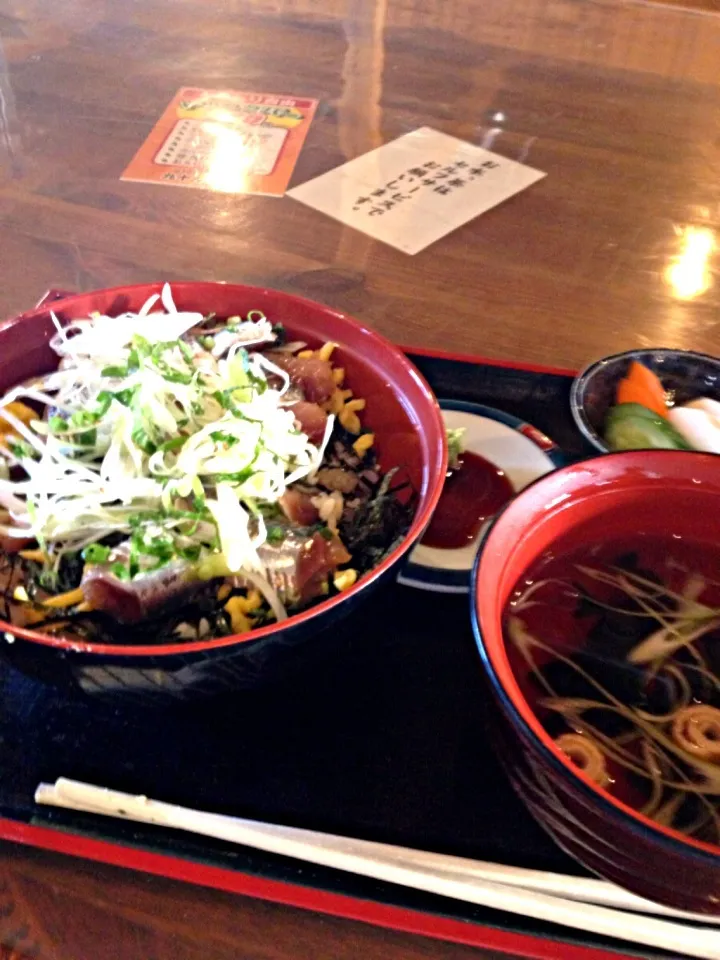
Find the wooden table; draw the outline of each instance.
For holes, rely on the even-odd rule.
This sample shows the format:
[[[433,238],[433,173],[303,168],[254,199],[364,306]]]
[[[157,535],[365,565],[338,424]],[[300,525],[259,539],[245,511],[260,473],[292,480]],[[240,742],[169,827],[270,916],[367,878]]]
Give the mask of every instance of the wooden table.
[[[144,280],[191,278],[261,283],[310,296],[347,311],[405,343],[568,367],[628,347],[661,344],[716,352],[720,349],[717,232],[720,216],[720,21],[717,0],[689,0],[688,8],[595,0],[145,0],[6,0],[0,7],[0,221],[2,225],[0,317],[27,309],[49,287],[88,289]],[[288,199],[270,199],[120,182],[119,175],[177,88],[186,84],[313,96],[322,101],[292,181],[297,184],[417,127],[429,125],[548,171],[546,180],[411,258]],[[478,951],[4,844],[0,857],[0,958],[38,957],[47,960],[238,958],[460,958],[480,955]]]

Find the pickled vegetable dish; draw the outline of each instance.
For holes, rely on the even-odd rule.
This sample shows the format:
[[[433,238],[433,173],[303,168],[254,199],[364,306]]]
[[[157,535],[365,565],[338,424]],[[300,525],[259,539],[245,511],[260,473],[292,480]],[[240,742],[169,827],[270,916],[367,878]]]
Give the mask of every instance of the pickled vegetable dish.
[[[611,450],[617,451],[639,449],[678,449],[720,453],[720,402],[708,397],[698,397],[684,404],[677,404],[655,373],[637,361],[632,361],[626,377],[621,380],[616,391],[616,403],[611,408],[605,422],[604,438]]]

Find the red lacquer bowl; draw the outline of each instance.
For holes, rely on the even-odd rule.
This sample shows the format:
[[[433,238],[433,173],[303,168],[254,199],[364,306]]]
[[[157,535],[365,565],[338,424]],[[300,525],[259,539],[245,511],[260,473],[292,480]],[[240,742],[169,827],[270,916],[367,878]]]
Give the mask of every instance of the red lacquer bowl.
[[[720,847],[696,841],[650,820],[597,786],[572,765],[541,726],[513,671],[502,630],[502,615],[517,581],[558,537],[592,543],[641,531],[666,536],[676,533],[692,542],[720,542],[720,456],[664,450],[611,454],[558,470],[525,489],[504,511],[485,535],[476,563],[471,598],[474,628],[482,659],[489,675],[498,709],[493,712],[494,739],[514,787],[536,818],[563,848],[595,872],[647,898],[685,910],[720,915]]]
[[[363,603],[421,535],[439,498],[446,470],[447,454],[443,419],[434,396],[424,379],[399,349],[372,330],[326,306],[274,290],[222,283],[184,282],[171,284],[177,308],[227,317],[260,308],[271,321],[284,323],[290,337],[316,346],[330,340],[338,344],[333,360],[346,369],[346,381],[357,396],[367,398],[362,421],[375,432],[377,455],[384,470],[402,466],[418,495],[417,508],[408,534],[380,565],[347,591],[282,622],[242,635],[207,641],[152,646],[91,644],[48,636],[0,622],[0,631],[13,642],[0,642],[0,651],[17,666],[47,681],[81,687],[85,692],[99,695],[130,694],[149,699],[211,693],[223,688],[247,686],[272,674],[274,665],[313,634],[323,631]],[[57,358],[48,345],[54,329],[47,305],[0,325],[0,394],[18,382],[56,368]],[[62,324],[96,310],[111,316],[138,308],[163,286],[158,283],[117,288],[70,296],[51,305]]]

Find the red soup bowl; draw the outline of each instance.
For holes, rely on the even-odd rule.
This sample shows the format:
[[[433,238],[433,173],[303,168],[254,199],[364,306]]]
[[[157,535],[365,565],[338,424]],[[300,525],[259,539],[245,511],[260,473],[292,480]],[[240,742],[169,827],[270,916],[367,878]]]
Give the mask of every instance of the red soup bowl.
[[[99,696],[130,696],[146,701],[164,701],[248,686],[282,671],[283,662],[301,657],[308,639],[327,630],[363,605],[422,534],[440,495],[446,471],[447,453],[443,421],[435,397],[424,379],[399,349],[372,330],[327,306],[270,289],[210,282],[181,282],[170,285],[177,309],[229,317],[260,308],[271,321],[284,324],[290,339],[304,341],[314,347],[331,340],[337,344],[334,356],[346,371],[346,384],[367,401],[362,421],[375,433],[375,448],[383,471],[401,466],[417,496],[414,518],[405,537],[380,564],[345,592],[275,624],[244,634],[208,640],[148,646],[88,643],[19,628],[0,620],[0,653],[14,665],[43,680]],[[47,305],[0,325],[0,395],[18,383],[56,368],[58,359],[48,344],[55,329]],[[55,315],[62,324],[97,311],[110,316],[137,310],[163,286],[157,283],[116,288],[68,296],[51,304]]]
[[[642,534],[685,537],[691,542],[720,544],[720,456],[666,450],[609,454],[561,469],[537,481],[517,496],[501,513],[486,534],[475,565],[471,602],[475,635],[495,698],[491,721],[493,738],[513,785],[536,819],[568,853],[598,874],[656,902],[689,911],[720,915],[720,848],[654,822],[595,784],[559,749],[543,727],[525,693],[527,669],[508,650],[502,627],[504,610],[519,580],[560,536],[574,547]]]

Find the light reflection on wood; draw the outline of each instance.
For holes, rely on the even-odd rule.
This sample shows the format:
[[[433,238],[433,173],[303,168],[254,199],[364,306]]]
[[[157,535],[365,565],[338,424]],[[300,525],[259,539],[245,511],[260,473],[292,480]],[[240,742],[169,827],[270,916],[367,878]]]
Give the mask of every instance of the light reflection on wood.
[[[720,19],[711,15],[720,12],[720,0],[683,0],[654,3],[643,0],[621,3],[611,0],[580,2],[573,0],[486,0],[480,5],[474,0],[392,0],[387,13],[387,29],[416,27],[420,24],[429,32],[442,31],[479,43],[513,51],[560,59],[572,63],[594,64],[685,79],[691,79],[720,86],[718,43],[720,38]],[[326,0],[321,5],[312,0],[283,0],[283,12],[320,19],[342,16],[346,0]],[[682,33],[681,43],[676,36],[668,37],[667,24],[674,19]],[[254,6],[275,7],[273,0],[262,0]],[[698,15],[690,18],[685,7],[697,11]]]
[[[384,34],[388,0],[346,0],[346,14],[343,24],[347,45],[342,72],[342,94],[339,101],[339,137],[341,151],[348,160],[381,146],[384,142],[381,129],[382,111],[381,107],[384,61]],[[343,230],[336,255],[336,262],[358,271],[363,271],[374,243],[372,239],[355,230]],[[373,13],[367,21],[359,15],[370,8]],[[358,112],[358,104],[364,104],[362,112]]]

